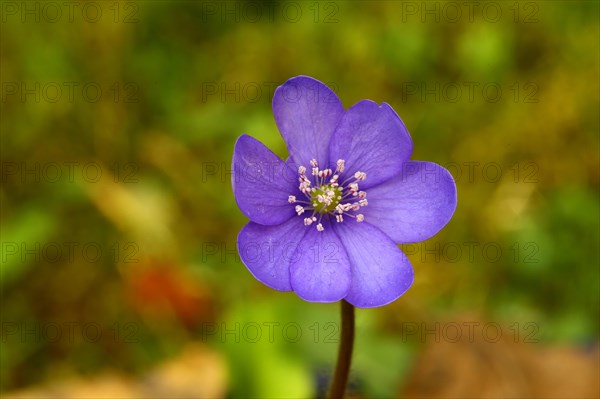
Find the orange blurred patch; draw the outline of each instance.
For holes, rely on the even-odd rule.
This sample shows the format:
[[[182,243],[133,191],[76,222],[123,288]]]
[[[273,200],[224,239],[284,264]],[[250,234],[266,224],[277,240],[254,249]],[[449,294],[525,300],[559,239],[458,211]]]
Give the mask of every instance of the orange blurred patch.
[[[189,329],[193,329],[202,322],[214,319],[214,303],[209,289],[195,276],[173,261],[150,259],[141,262],[138,266],[132,268],[125,273],[125,282],[126,296],[129,300],[132,307],[144,316],[167,321],[176,319]]]

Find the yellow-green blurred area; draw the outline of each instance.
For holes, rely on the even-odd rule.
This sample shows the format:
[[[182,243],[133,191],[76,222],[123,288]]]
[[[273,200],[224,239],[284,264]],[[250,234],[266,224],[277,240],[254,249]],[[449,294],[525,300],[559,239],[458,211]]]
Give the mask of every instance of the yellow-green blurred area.
[[[235,139],[244,132],[257,138],[282,157],[288,156],[271,114],[273,89],[295,75],[309,75],[330,85],[347,107],[364,98],[389,103],[403,119],[414,141],[414,159],[436,162],[448,168],[458,184],[458,207],[452,220],[439,234],[423,243],[402,246],[415,268],[415,285],[397,301],[383,308],[357,310],[356,345],[350,385],[351,397],[598,397],[599,185],[599,5],[596,1],[454,2],[416,1],[322,2],[114,1],[38,2],[1,2],[1,221],[2,321],[0,387],[4,397],[222,397],[299,398],[322,397],[334,366],[340,333],[339,304],[306,303],[293,294],[274,291],[255,280],[240,261],[235,248],[236,236],[247,220],[237,208],[231,189],[231,159]]]

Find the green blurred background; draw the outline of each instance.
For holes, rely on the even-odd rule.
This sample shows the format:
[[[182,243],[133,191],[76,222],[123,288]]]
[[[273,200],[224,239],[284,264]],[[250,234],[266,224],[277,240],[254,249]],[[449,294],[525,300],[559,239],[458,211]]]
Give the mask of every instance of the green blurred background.
[[[594,1],[481,2],[210,2],[176,1],[2,2],[1,32],[1,247],[2,325],[0,389],[5,394],[57,397],[321,397],[334,364],[339,338],[338,304],[305,303],[292,294],[271,291],[253,278],[235,254],[235,237],[246,221],[232,197],[230,163],[235,139],[244,132],[256,137],[284,158],[287,153],[270,111],[273,89],[295,75],[310,75],[330,85],[347,107],[364,98],[390,103],[404,121],[414,139],[414,158],[446,165],[457,181],[459,204],[452,221],[438,235],[419,245],[403,245],[415,269],[415,284],[403,297],[386,307],[358,311],[356,349],[350,387],[354,397],[460,397],[591,396],[598,395],[599,233],[599,4]]]

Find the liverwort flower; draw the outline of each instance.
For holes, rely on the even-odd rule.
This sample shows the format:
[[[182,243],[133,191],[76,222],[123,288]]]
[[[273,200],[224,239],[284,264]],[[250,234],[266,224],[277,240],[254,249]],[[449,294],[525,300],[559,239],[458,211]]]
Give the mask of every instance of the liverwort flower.
[[[430,238],[449,222],[457,204],[456,187],[450,172],[435,163],[410,160],[413,147],[411,138],[401,119],[388,104],[364,100],[345,110],[335,93],[322,83],[310,77],[300,76],[291,79],[276,89],[272,103],[275,120],[289,151],[289,159],[283,161],[256,139],[244,134],[236,142],[233,157],[233,191],[239,208],[251,221],[238,234],[237,246],[241,259],[254,277],[271,288],[282,291],[293,291],[304,300],[318,302],[334,302],[343,299],[357,307],[378,307],[394,301],[411,286],[414,276],[412,266],[397,244],[418,242]]]

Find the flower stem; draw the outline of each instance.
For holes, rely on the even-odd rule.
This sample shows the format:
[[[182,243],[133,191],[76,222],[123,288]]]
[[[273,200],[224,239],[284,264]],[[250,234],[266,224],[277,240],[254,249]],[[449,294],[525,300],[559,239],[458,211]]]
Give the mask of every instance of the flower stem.
[[[342,399],[345,391],[348,379],[351,363],[353,347],[355,324],[355,313],[353,305],[343,300],[341,302],[341,317],[342,321],[341,336],[341,341],[338,354],[337,364],[332,383],[329,396],[330,399]]]

